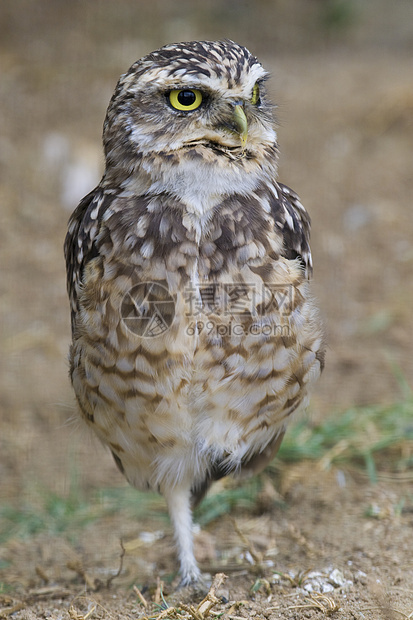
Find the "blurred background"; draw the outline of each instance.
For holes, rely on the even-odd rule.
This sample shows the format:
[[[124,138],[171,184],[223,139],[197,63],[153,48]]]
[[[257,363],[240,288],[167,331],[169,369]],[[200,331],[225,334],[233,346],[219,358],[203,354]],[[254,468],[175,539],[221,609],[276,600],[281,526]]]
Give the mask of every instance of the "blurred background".
[[[299,193],[313,220],[312,244],[315,265],[314,290],[325,318],[329,344],[325,373],[311,401],[309,424],[353,407],[394,403],[402,398],[400,382],[412,385],[413,363],[412,300],[413,244],[413,4],[411,0],[207,0],[200,1],[178,0],[93,0],[2,0],[0,6],[0,255],[1,259],[0,300],[0,503],[22,507],[36,501],[36,489],[41,488],[63,495],[69,491],[74,469],[81,489],[125,484],[107,452],[76,428],[74,401],[68,378],[69,314],[62,247],[68,218],[80,199],[97,184],[102,173],[101,129],[107,105],[120,74],[141,56],[171,41],[229,38],[247,46],[270,71],[269,90],[278,107],[281,180]]]

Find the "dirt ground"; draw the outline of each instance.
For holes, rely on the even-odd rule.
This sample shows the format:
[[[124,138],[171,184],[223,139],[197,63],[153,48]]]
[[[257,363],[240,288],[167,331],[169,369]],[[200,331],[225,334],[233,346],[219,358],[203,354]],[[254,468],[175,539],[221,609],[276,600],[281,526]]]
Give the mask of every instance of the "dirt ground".
[[[298,191],[313,220],[312,244],[315,266],[314,290],[325,318],[329,344],[326,369],[310,404],[309,419],[314,423],[351,407],[400,400],[399,372],[413,385],[412,283],[413,107],[413,5],[402,0],[394,9],[379,0],[365,13],[355,13],[346,28],[323,30],[316,18],[322,6],[340,6],[339,2],[258,2],[259,14],[245,1],[225,12],[217,1],[205,3],[192,20],[186,13],[191,3],[141,2],[100,0],[95,3],[36,2],[4,0],[0,8],[1,115],[0,146],[0,350],[0,522],[8,510],[15,510],[16,521],[28,523],[25,536],[0,534],[0,617],[64,619],[157,617],[163,610],[155,605],[158,577],[167,603],[199,620],[202,611],[185,612],[181,602],[198,606],[205,592],[177,591],[171,529],[161,500],[140,507],[129,504],[130,492],[108,454],[75,423],[75,409],[67,375],[69,320],[62,249],[67,219],[80,198],[98,182],[102,169],[100,137],[105,110],[118,76],[137,58],[164,43],[175,40],[229,37],[249,45],[271,72],[270,91],[278,105],[281,180]],[[205,574],[225,573],[229,577],[218,592],[220,599],[208,616],[227,618],[315,618],[330,614],[337,619],[413,618],[413,499],[411,474],[382,473],[374,486],[359,469],[323,468],[322,463],[300,463],[266,476],[254,506],[239,506],[230,514],[206,524],[196,535],[197,557]],[[56,507],[45,512],[44,498],[70,497],[74,487],[99,517],[82,521],[80,507],[61,515]],[[97,496],[100,489],[118,489],[115,502],[126,505],[115,511]],[[33,524],[34,514],[52,519],[54,527]],[[105,587],[119,569],[122,539],[125,550],[121,574]],[[278,36],[272,48],[272,31]]]

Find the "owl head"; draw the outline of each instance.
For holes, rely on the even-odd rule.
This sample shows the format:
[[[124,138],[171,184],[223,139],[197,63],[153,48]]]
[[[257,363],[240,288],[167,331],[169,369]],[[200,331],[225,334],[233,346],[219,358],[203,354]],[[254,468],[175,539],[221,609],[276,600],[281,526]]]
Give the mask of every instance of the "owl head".
[[[246,48],[230,40],[216,42],[198,41],[167,45],[139,60],[120,78],[108,108],[103,133],[107,172],[116,172],[123,177],[139,172],[162,180],[163,188],[165,179],[162,170],[167,169],[169,174],[174,166],[185,167],[185,162],[200,163],[214,175],[225,169],[227,176],[229,168],[245,171],[253,166],[264,167],[267,160],[274,167],[276,148],[276,136],[274,128],[273,107],[267,99],[265,85],[267,73],[259,62]]]

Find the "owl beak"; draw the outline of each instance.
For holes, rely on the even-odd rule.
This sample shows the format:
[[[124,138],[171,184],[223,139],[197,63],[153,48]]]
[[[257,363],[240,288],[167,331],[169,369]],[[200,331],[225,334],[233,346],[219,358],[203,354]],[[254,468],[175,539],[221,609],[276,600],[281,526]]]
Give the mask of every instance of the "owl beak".
[[[235,130],[239,135],[241,142],[243,151],[246,145],[248,133],[248,124],[246,116],[242,105],[237,104],[234,108],[233,117],[234,124]]]

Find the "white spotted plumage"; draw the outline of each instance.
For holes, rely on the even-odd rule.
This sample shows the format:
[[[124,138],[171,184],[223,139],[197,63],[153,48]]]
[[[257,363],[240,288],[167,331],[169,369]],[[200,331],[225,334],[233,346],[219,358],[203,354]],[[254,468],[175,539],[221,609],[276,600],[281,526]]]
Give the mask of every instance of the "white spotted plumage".
[[[194,42],[166,46],[136,62],[120,79],[110,103],[104,125],[105,173],[98,187],[84,198],[72,216],[65,246],[72,317],[71,378],[82,417],[110,449],[119,468],[136,488],[155,488],[165,496],[175,531],[182,583],[192,583],[201,576],[193,554],[191,505],[201,500],[211,482],[227,474],[247,475],[263,468],[277,451],[291,415],[305,404],[323,366],[324,350],[322,326],[308,286],[312,271],[308,215],[294,191],[277,182],[277,146],[272,109],[265,92],[266,73],[257,59],[243,47],[231,41]],[[202,102],[192,110],[173,107],[170,90],[199,90]],[[153,332],[140,331],[150,318]]]

